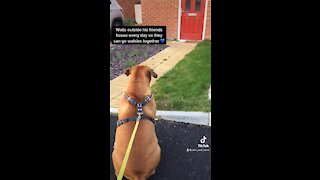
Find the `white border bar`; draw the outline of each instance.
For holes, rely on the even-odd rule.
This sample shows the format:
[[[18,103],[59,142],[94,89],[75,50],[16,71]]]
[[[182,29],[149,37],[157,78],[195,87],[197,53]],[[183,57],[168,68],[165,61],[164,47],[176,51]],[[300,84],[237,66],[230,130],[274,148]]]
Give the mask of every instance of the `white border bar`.
[[[179,0],[178,11],[178,36],[177,40],[180,41],[181,40],[180,37],[180,32],[181,18],[181,0]]]

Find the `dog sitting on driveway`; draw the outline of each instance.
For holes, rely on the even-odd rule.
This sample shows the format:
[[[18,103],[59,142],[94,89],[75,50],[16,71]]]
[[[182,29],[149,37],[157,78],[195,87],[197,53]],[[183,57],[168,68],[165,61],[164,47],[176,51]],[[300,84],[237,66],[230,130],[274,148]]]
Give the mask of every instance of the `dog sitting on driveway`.
[[[112,155],[112,159],[116,176],[118,176],[126,151],[132,133],[135,125],[135,121],[139,113],[142,114],[140,123],[138,127],[124,174],[125,177],[131,180],[145,180],[155,173],[155,171],[159,163],[161,151],[155,131],[154,119],[156,115],[156,104],[155,100],[152,96],[150,86],[151,76],[157,79],[157,74],[147,66],[137,65],[126,70],[125,74],[130,77],[127,88],[118,108],[118,117],[114,148]]]

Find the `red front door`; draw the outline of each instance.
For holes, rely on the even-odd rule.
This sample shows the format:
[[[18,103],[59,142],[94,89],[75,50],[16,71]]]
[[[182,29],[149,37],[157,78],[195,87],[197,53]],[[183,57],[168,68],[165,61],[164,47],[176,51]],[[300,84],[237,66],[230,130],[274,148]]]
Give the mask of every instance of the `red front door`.
[[[181,26],[180,39],[187,40],[202,40],[203,27],[204,19],[205,4],[206,0],[181,0]]]

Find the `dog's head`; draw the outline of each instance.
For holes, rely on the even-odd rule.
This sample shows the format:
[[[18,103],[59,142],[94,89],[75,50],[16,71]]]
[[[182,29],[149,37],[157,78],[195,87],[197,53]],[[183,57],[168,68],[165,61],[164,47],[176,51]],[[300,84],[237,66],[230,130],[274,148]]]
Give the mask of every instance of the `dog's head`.
[[[132,67],[131,67],[126,70],[125,73],[128,77],[129,75],[140,76],[145,76],[149,79],[151,80],[151,76],[155,78],[157,78],[158,75],[150,68],[146,66],[142,65],[137,65]]]

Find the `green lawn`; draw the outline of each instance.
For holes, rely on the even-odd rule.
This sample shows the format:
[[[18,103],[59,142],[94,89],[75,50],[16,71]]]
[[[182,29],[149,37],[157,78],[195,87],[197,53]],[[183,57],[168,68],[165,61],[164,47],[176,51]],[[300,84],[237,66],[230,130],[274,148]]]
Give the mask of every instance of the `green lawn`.
[[[163,76],[152,86],[152,90],[155,96],[157,106],[159,110],[167,110],[190,111],[198,111],[211,112],[211,104],[208,98],[208,90],[211,83],[211,41],[205,40],[198,44],[193,51],[186,55],[184,59],[181,61],[172,69]]]

